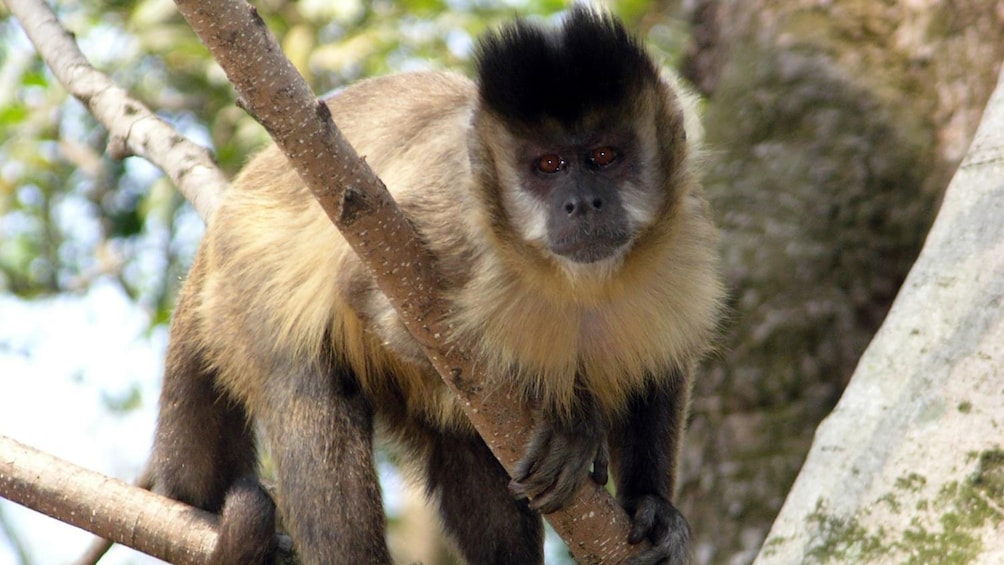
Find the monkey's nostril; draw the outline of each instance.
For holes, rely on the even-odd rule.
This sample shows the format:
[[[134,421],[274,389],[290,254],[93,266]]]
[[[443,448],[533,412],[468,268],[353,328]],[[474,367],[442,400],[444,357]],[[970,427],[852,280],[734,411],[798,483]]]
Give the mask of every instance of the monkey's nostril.
[[[599,210],[603,207],[603,203],[602,199],[598,198],[597,198],[592,201],[592,206],[594,210]]]
[[[574,213],[576,209],[575,203],[570,201],[564,204],[564,210],[567,214],[571,214],[570,215]]]

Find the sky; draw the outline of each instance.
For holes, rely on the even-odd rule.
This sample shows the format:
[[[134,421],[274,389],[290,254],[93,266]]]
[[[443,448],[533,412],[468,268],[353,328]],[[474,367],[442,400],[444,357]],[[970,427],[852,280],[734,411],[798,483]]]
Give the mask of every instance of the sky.
[[[83,296],[63,295],[41,300],[22,301],[8,295],[0,295],[0,434],[14,439],[87,468],[131,482],[145,462],[151,444],[167,329],[161,326],[149,331],[149,316],[111,283],[99,283]],[[7,501],[0,500],[0,510],[37,564],[71,563],[91,543],[92,535]],[[102,563],[149,563],[158,562],[124,548],[116,548]],[[6,534],[0,531],[0,565],[20,563]],[[138,401],[136,409],[122,410],[115,407]]]
[[[150,315],[111,282],[98,282],[84,295],[65,294],[41,300],[25,301],[0,293],[0,434],[94,471],[132,482],[145,464],[152,442],[168,327],[162,325],[150,330]],[[35,563],[42,565],[73,563],[93,540],[93,535],[0,498],[0,512]],[[380,473],[387,512],[392,516],[403,511],[403,478],[389,463],[381,462]],[[100,562],[104,565],[162,563],[128,548],[117,546]],[[20,565],[19,557],[7,534],[0,529],[0,565]]]

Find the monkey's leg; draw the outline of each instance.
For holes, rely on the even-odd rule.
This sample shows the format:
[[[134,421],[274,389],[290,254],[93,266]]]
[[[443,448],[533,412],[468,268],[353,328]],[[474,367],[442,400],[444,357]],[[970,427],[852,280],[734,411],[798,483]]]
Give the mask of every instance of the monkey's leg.
[[[200,358],[180,334],[169,349],[153,456],[156,490],[170,497],[213,512],[222,512],[220,536],[212,561],[216,565],[247,565],[266,562],[273,548],[274,526],[274,505],[252,476],[258,463],[254,440],[243,409],[235,402],[228,400],[214,387],[212,374],[204,371]]]
[[[391,562],[385,539],[386,524],[373,457],[373,416],[369,402],[360,392],[353,375],[346,371],[328,371],[325,361],[287,363],[267,379],[262,406],[256,410],[270,442],[279,489],[277,502],[302,563],[314,565],[345,564],[378,564]]]
[[[170,497],[213,512],[218,512],[222,507],[227,490],[238,478],[255,473],[257,456],[253,435],[243,408],[215,387],[213,373],[206,370],[198,348],[185,330],[190,321],[189,310],[182,305],[177,314],[168,353],[160,404],[160,412],[153,450],[154,480],[155,490]]]
[[[645,392],[633,396],[624,421],[612,430],[610,442],[618,499],[633,521],[628,541],[635,544],[647,538],[654,546],[631,560],[632,565],[663,563],[687,564],[692,562],[690,527],[685,518],[671,503],[675,483],[677,459],[687,410],[689,387],[687,375],[679,371],[657,383],[651,384]]]
[[[543,530],[540,515],[529,509],[526,499],[517,500],[508,491],[509,476],[480,438],[443,434],[432,434],[428,465],[427,488],[431,496],[438,500],[446,531],[453,537],[467,562],[473,564],[504,564],[523,565],[543,562]]]

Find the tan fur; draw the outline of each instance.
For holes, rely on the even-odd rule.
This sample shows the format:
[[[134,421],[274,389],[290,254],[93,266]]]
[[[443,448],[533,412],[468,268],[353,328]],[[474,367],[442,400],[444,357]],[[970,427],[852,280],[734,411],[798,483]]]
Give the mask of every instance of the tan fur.
[[[715,237],[699,189],[684,165],[673,179],[660,219],[622,257],[606,265],[568,265],[530,246],[508,245],[489,236],[494,218],[485,215],[468,160],[468,137],[477,99],[474,84],[454,74],[427,73],[394,76],[358,83],[330,100],[335,122],[413,220],[455,289],[449,294],[455,316],[450,320],[457,342],[470,349],[492,376],[518,381],[521,389],[562,411],[572,401],[576,370],[609,414],[625,404],[626,394],[675,367],[688,368],[707,347],[721,291],[716,272]],[[262,389],[276,376],[268,365],[278,359],[319,359],[326,344],[347,359],[378,411],[394,410],[449,429],[468,428],[458,404],[434,372],[343,239],[273,146],[254,159],[237,179],[212,219],[201,252],[202,280],[197,299],[200,337],[223,385],[255,411],[263,409]]]

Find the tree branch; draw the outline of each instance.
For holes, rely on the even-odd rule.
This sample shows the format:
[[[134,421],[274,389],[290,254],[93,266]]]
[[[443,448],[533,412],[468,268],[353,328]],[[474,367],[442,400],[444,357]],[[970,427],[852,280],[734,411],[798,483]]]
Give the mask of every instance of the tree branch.
[[[218,516],[146,490],[152,481],[147,470],[137,481],[141,486],[132,485],[87,469],[0,435],[0,496],[68,524],[78,527],[101,537],[77,563],[96,563],[112,543],[119,543],[168,562],[182,565],[207,563],[218,541]],[[276,535],[276,550],[273,562],[277,565],[293,565],[297,563],[289,536]]]
[[[471,421],[504,466],[510,471],[522,454],[533,422],[529,412],[516,395],[494,390],[489,403],[483,399],[488,379],[463,352],[443,347],[450,331],[442,323],[449,306],[439,299],[441,288],[433,261],[379,179],[357,155],[335,126],[325,104],[317,99],[283,54],[255,11],[242,1],[200,2],[181,0],[176,4],[227,73],[241,97],[239,101],[268,130],[328,214],[370,270],[450,388],[459,396]],[[190,142],[88,64],[68,33],[61,27],[50,9],[38,0],[5,0],[57,77],[112,132],[111,152],[120,156],[131,154],[143,156],[166,171],[205,220],[215,208],[225,182],[204,149]],[[629,521],[623,510],[604,489],[588,481],[568,507],[546,516],[580,563],[619,563],[646,545],[630,546],[626,543]],[[0,494],[49,514],[47,497],[65,498],[36,480],[13,484],[0,482]],[[60,518],[125,544],[139,543],[85,519],[74,521],[65,516]]]
[[[172,563],[205,563],[217,542],[217,519],[215,515],[91,471],[32,448],[4,436],[0,436],[0,492],[6,498],[57,519]]]
[[[440,345],[449,342],[450,329],[443,323],[449,307],[440,297],[442,288],[431,258],[381,182],[337,129],[324,102],[317,99],[284,54],[256,11],[242,0],[176,0],[178,8],[227,74],[241,97],[241,103],[267,130],[340,231],[372,273],[381,291],[387,296],[446,383],[459,396],[469,419],[509,473],[522,454],[532,427],[530,413],[515,394],[485,393],[490,380],[463,352]],[[619,563],[642,547],[627,545],[629,518],[605,490],[588,480],[568,507],[546,516],[580,563]]]
[[[94,565],[98,563],[114,544],[112,540],[101,537],[97,537],[92,540],[90,545],[85,552],[75,563],[78,565]],[[133,482],[132,486],[140,489],[150,491],[153,487],[153,480],[154,480],[152,467],[148,461],[142,472]]]
[[[880,330],[869,345],[836,408],[817,429],[812,448],[756,561],[760,565],[818,561],[821,552],[834,556],[858,555],[867,544],[869,562],[907,562],[919,555],[944,557],[945,561],[1000,563],[1004,555],[1000,508],[1004,505],[1004,453],[1001,442],[1001,417],[1004,412],[1004,391],[1000,377],[1004,359],[1004,193],[1004,75],[1002,71],[969,151],[950,184],[936,220],[918,257]],[[908,509],[906,520],[897,509]]]
[[[110,136],[108,151],[113,158],[122,158],[133,155],[144,157],[165,172],[205,221],[215,209],[228,182],[216,166],[209,151],[184,137],[88,62],[76,44],[73,35],[62,27],[52,10],[41,0],[4,0],[40,54],[63,86],[75,97],[87,106],[92,115],[108,129]]]

